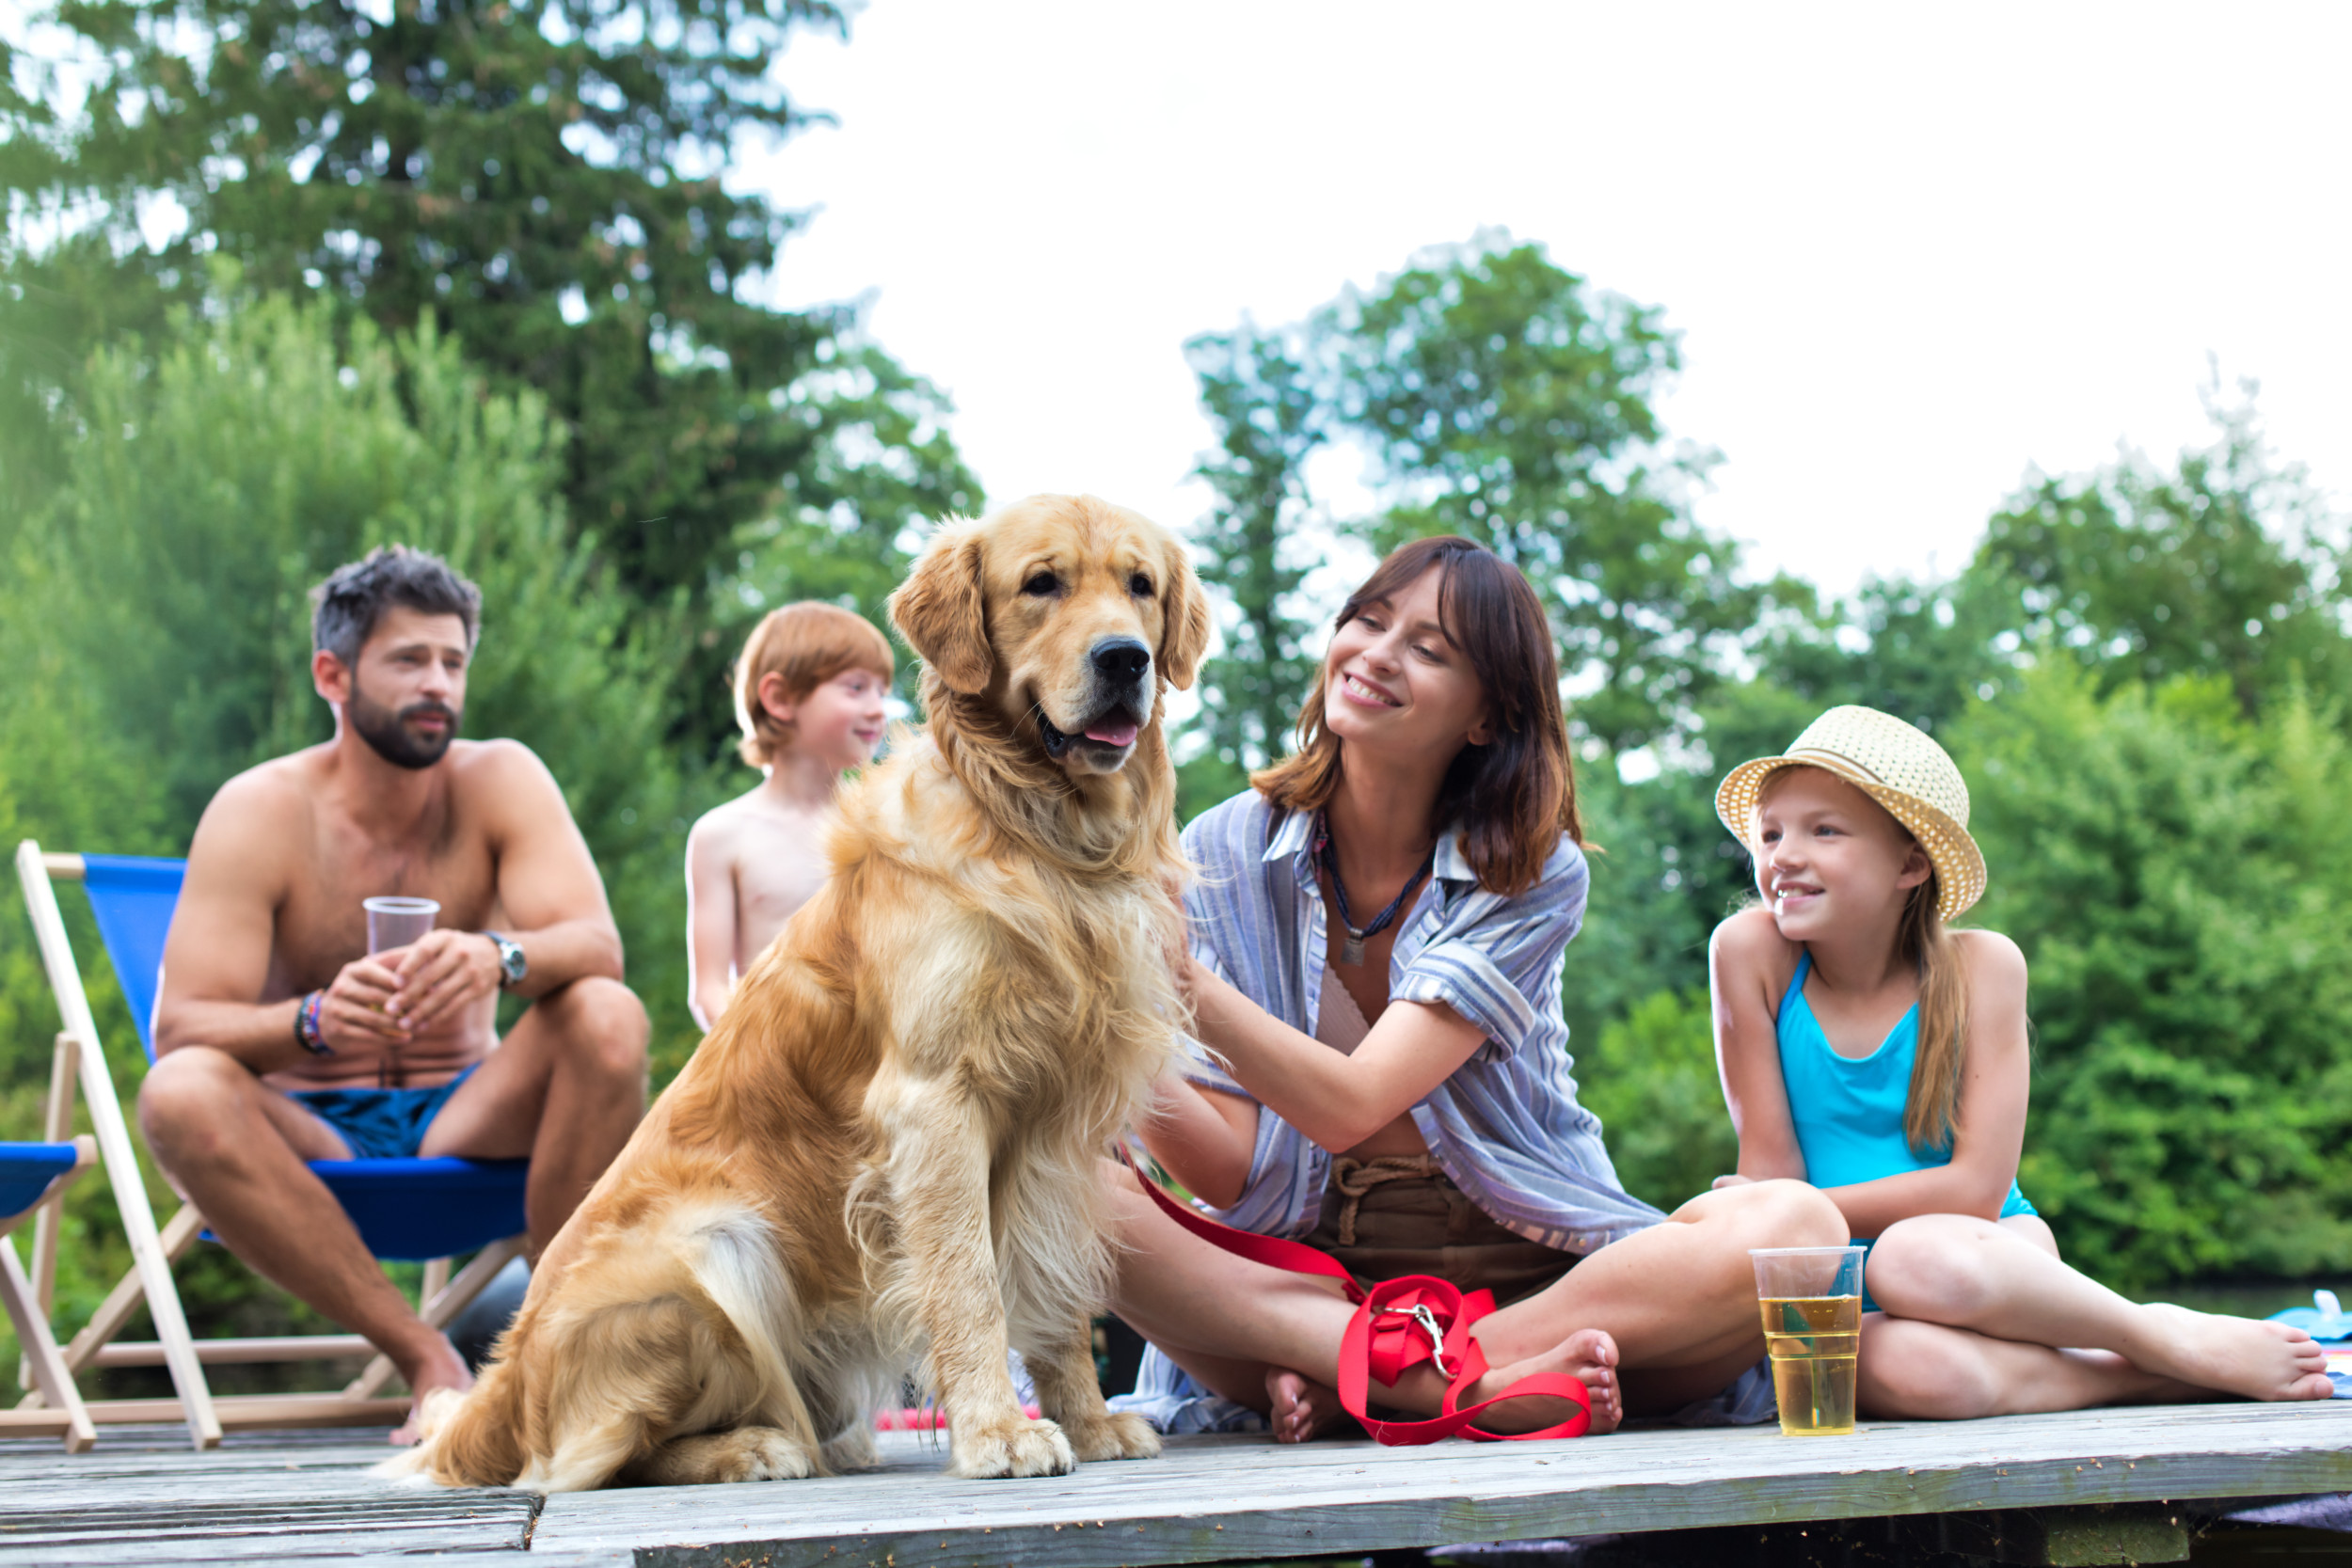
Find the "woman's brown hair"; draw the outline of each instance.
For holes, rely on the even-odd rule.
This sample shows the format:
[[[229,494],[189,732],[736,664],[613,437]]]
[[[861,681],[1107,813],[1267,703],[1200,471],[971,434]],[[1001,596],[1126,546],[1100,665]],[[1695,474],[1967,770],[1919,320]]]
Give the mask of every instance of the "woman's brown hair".
[[[1411,542],[1391,553],[1342,608],[1332,625],[1343,627],[1371,604],[1396,599],[1431,569],[1439,570],[1438,617],[1441,631],[1469,659],[1488,706],[1494,738],[1483,745],[1466,745],[1454,760],[1440,786],[1427,829],[1434,836],[1458,825],[1463,853],[1483,889],[1508,896],[1534,887],[1563,834],[1581,843],[1581,830],[1550,626],[1533,587],[1517,568],[1470,540],[1436,535]],[[1325,723],[1327,657],[1299,713],[1297,752],[1252,775],[1251,783],[1272,804],[1289,810],[1318,810],[1335,794],[1341,774],[1341,741]]]

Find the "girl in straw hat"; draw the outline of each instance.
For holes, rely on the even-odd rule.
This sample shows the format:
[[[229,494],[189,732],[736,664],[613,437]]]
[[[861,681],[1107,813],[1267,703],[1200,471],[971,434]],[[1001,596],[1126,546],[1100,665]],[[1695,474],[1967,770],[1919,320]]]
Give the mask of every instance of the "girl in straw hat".
[[[2273,1401],[2328,1397],[2324,1352],[2299,1328],[2132,1303],[2061,1263],[2053,1235],[2015,1183],[2027,1102],[2026,965],[2016,944],[1994,932],[1948,928],[1985,889],[1985,863],[1967,831],[1968,791],[1949,755],[1919,729],[1870,707],[1842,706],[1822,715],[1784,754],[1742,763],[1719,786],[1718,815],[1754,854],[1762,903],[1723,922],[1710,944],[1715,1028],[1724,1087],[1740,1140],[1739,1172],[1717,1186],[1795,1176],[1824,1189],[1871,1251],[1857,1398],[1863,1411],[1883,1418],[1959,1418],[2232,1395]]]

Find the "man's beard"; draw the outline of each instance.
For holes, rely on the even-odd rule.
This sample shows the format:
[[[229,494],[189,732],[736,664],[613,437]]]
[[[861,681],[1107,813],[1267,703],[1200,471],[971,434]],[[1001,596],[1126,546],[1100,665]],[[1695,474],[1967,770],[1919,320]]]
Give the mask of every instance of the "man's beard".
[[[421,770],[438,763],[457,733],[461,711],[436,700],[421,701],[396,711],[369,700],[360,690],[355,674],[344,715],[356,733],[385,761],[405,769]],[[442,715],[446,724],[437,736],[426,740],[408,730],[407,721],[425,713]]]

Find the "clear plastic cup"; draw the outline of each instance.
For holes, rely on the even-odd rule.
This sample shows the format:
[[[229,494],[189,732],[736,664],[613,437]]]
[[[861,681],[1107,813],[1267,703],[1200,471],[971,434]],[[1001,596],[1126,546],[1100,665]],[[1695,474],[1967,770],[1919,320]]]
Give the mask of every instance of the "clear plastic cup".
[[[1839,1247],[1751,1249],[1764,1331],[1771,1358],[1782,1433],[1787,1435],[1836,1435],[1853,1432],[1865,1248],[1850,1245]]]
[[[382,895],[362,900],[367,921],[369,953],[373,954],[410,945],[433,929],[441,906],[436,901],[428,898]]]

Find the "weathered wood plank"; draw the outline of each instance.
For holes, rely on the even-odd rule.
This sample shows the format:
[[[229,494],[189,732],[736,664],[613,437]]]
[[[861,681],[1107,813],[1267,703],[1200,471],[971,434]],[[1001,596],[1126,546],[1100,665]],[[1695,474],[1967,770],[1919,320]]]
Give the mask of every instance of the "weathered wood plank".
[[[644,1564],[1057,1564],[1174,1563],[1673,1528],[2352,1489],[2352,1406],[2326,1403],[2294,1408],[2240,1405],[2101,1411],[1957,1424],[1883,1422],[1847,1438],[1785,1439],[1772,1431],[1643,1432],[1581,1442],[1398,1449],[1334,1443],[1282,1449],[1258,1438],[1175,1441],[1161,1461],[1084,1466],[1073,1477],[995,1482],[959,1481],[938,1473],[942,1451],[889,1442],[882,1473],[754,1486],[616,1492],[549,1498],[533,1536],[535,1549],[637,1548]]]
[[[18,1442],[0,1443],[0,1564],[267,1560],[275,1564],[365,1564],[441,1552],[489,1568],[529,1543],[527,1564],[546,1568],[619,1568],[619,1564],[828,1564],[1106,1565],[1357,1553],[1413,1545],[2163,1500],[2352,1491],[2352,1403],[2289,1408],[2239,1405],[2100,1411],[1970,1423],[1873,1424],[1849,1439],[1785,1439],[1770,1429],[1642,1432],[1568,1443],[1386,1449],[1357,1442],[1282,1448],[1257,1437],[1177,1439],[1161,1461],[1085,1466],[1069,1478],[971,1483],[944,1476],[945,1446],[928,1433],[885,1436],[880,1472],[806,1481],[555,1497],[530,1524],[536,1497],[514,1492],[444,1492],[390,1486],[367,1473],[388,1451],[381,1442],[311,1433],[232,1437],[223,1450],[191,1453],[180,1428],[110,1433],[87,1456]]]
[[[539,1500],[527,1493],[473,1491],[433,1494],[378,1487],[373,1493],[328,1498],[280,1497],[264,1500],[187,1499],[169,1503],[126,1494],[102,1503],[0,1510],[0,1561],[14,1554],[165,1541],[237,1543],[266,1541],[298,1544],[301,1538],[375,1534],[386,1538],[375,1549],[389,1549],[394,1535],[405,1542],[423,1536],[451,1539],[461,1549],[523,1549]]]

